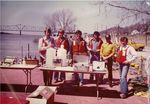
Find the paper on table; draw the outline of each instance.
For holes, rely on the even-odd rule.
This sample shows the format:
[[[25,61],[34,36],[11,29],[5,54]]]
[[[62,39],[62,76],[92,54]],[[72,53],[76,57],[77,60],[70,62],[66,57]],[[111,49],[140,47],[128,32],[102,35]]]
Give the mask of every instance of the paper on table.
[[[93,70],[106,70],[105,67],[105,62],[93,61]]]

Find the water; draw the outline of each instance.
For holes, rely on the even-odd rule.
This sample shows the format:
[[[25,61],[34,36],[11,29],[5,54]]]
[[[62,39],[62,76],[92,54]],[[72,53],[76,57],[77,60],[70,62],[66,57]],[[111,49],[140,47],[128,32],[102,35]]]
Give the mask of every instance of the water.
[[[0,60],[3,60],[4,57],[9,56],[14,56],[18,58],[20,58],[24,57],[28,55],[28,43],[29,45],[29,55],[33,57],[34,59],[35,55],[38,59],[39,58],[38,47],[38,40],[41,36],[42,38],[42,35],[28,35],[24,34],[20,36],[19,34],[0,34],[0,56],[1,54]]]

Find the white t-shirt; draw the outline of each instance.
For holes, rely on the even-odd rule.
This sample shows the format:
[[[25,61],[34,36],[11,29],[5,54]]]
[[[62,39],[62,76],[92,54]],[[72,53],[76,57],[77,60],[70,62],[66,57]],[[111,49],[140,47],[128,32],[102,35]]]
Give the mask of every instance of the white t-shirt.
[[[120,49],[121,49],[125,51],[126,50],[126,59],[128,62],[131,62],[134,61],[137,58],[137,53],[136,50],[132,46],[126,45],[125,47],[120,47]],[[126,49],[127,49],[127,50]]]

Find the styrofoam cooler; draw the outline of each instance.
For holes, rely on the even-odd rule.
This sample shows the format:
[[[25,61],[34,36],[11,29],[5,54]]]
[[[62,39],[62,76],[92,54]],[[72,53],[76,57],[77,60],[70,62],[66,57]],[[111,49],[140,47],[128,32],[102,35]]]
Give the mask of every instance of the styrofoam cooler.
[[[49,48],[48,50],[47,48],[46,57],[46,66],[49,67],[53,67],[53,60],[56,56],[56,50],[53,48]]]

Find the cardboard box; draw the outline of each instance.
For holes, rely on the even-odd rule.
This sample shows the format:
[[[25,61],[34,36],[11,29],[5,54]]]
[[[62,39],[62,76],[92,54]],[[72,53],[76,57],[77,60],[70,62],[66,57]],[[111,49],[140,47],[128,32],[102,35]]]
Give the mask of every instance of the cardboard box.
[[[36,90],[27,97],[26,100],[29,100],[30,104],[54,104],[54,96],[56,92],[57,87],[53,87],[43,86],[39,86]]]
[[[25,60],[26,65],[27,64],[34,65],[39,65],[39,60],[35,60],[27,59],[29,60]]]

